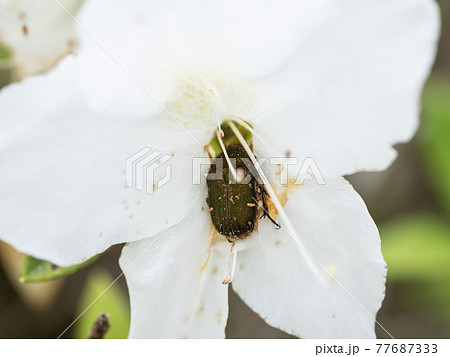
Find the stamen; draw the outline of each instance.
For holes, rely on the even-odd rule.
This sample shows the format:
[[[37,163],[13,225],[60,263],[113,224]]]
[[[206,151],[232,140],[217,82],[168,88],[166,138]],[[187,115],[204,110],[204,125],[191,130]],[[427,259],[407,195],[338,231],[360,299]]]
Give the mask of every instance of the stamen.
[[[221,127],[221,122],[220,124],[219,116],[217,112],[217,107],[219,104],[218,102],[219,100],[216,95],[214,91],[210,88],[208,92],[210,93],[210,94],[215,100],[214,110],[216,119],[218,126],[218,132],[221,138],[225,137],[224,136],[224,132]]]
[[[252,161],[253,164],[257,170],[264,184],[267,191],[284,223],[284,225],[292,239],[297,243],[299,250],[305,259],[309,267],[319,280],[325,283],[325,277],[321,271],[318,268],[310,256],[296,232],[286,214],[277,196],[264,173],[258,163],[255,156],[242,135],[233,122],[234,121],[229,121],[228,123],[236,136],[246,151]]]
[[[229,167],[231,173],[234,179],[234,182],[238,182],[238,179],[236,171],[233,165],[232,164],[230,159],[226,150],[226,148],[220,135],[217,131],[216,133],[216,136],[223,151],[224,155]]]
[[[238,242],[234,242],[229,256],[229,260],[228,264],[229,272],[225,279],[222,282],[222,284],[226,285],[232,282],[235,273],[237,262],[237,246]]]
[[[283,155],[280,151],[276,149],[261,137],[261,135],[259,134],[249,125],[242,119],[241,118],[234,115],[230,118],[230,119],[236,122],[247,129],[248,130],[254,135],[258,137],[259,141],[260,141],[267,147],[275,153],[277,153],[277,155]]]

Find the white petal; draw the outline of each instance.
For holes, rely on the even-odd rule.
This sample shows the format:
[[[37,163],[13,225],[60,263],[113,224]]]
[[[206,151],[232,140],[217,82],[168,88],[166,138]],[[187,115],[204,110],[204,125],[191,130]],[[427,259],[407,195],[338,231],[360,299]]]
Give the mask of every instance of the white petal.
[[[286,68],[272,85],[271,98],[265,101],[271,105],[276,98],[280,98],[280,103],[267,113],[267,121],[257,127],[259,131],[265,131],[273,123],[264,135],[284,150],[289,150],[300,158],[311,157],[315,159],[324,176],[330,178],[361,171],[384,170],[397,155],[391,145],[411,139],[419,123],[420,99],[423,84],[428,75],[435,56],[439,29],[439,12],[434,0],[400,0],[396,1],[346,0],[338,3],[338,7],[309,33],[312,35],[299,41],[296,58],[291,60]]]
[[[73,20],[66,14],[54,0],[42,0],[38,2],[31,0],[2,0],[0,4],[0,40],[9,46],[14,52],[14,59],[18,67],[20,77],[44,71],[52,67],[61,58],[72,51],[76,43],[76,39]],[[74,15],[81,4],[82,0],[59,0],[60,4]]]
[[[14,83],[1,90],[0,95],[1,114],[0,121],[0,147],[6,146],[10,141],[22,136],[22,133],[37,125],[51,115],[69,106],[73,101],[73,94],[76,90],[74,87],[74,73],[76,70],[76,62],[72,56],[68,56],[60,62],[56,68],[43,75],[39,75],[31,76],[22,83]]]
[[[207,207],[203,212],[199,200],[184,221],[155,237],[130,244],[123,248],[120,265],[125,274],[130,294],[131,308],[131,317],[130,338],[223,338],[228,314],[228,288],[220,283],[227,273],[227,264],[230,245],[225,239],[215,241],[212,247],[210,258],[205,268],[202,268],[208,258],[210,221]]]
[[[72,74],[76,60],[69,58],[47,75],[27,79],[3,89],[0,94],[0,178],[0,236],[20,251],[48,260],[60,265],[68,265],[80,262],[116,243],[127,242],[150,237],[183,217],[181,213],[192,201],[200,187],[192,184],[192,167],[191,156],[202,156],[203,148],[196,143],[183,131],[174,131],[169,135],[167,128],[177,126],[169,118],[136,120],[120,118],[90,111],[81,94],[77,91]],[[165,176],[167,164],[171,166],[172,180],[151,195],[126,185],[126,160],[145,146],[174,157],[155,171],[155,183]]]
[[[232,286],[248,305],[270,324],[292,334],[305,338],[375,338],[374,319],[383,299],[386,268],[381,253],[379,233],[362,200],[354,190],[344,179],[323,185],[317,185],[309,182],[290,195],[285,208],[307,250],[318,263],[334,276],[339,285],[326,275],[327,283],[321,283],[309,269],[301,255],[296,244],[283,229],[277,230],[269,222],[262,222],[260,229],[261,243],[254,247],[240,253],[238,257],[238,269]]]
[[[188,76],[184,68],[197,72],[203,77],[205,68],[233,68],[238,75],[256,77],[277,70],[293,54],[299,33],[307,34],[307,29],[327,12],[327,8],[322,6],[318,9],[314,1],[286,1],[281,5],[270,0],[232,1],[160,1],[142,2],[111,1],[88,2],[80,18],[80,23],[84,30],[80,30],[80,56],[85,63],[81,76],[87,91],[91,91],[93,104],[100,108],[109,108],[112,104],[116,110],[128,110],[126,104],[131,100],[135,106],[152,113],[147,98],[140,89],[140,85],[146,88],[159,103],[164,104],[164,90],[175,69]],[[138,86],[130,76],[139,81]],[[119,65],[128,72],[120,70]]]

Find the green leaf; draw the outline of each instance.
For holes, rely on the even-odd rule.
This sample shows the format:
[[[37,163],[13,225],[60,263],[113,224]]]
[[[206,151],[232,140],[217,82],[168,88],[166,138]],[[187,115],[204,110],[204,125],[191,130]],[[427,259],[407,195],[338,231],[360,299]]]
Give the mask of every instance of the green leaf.
[[[402,306],[421,314],[428,319],[432,318],[441,323],[443,328],[450,329],[450,230],[450,224],[436,216],[426,215],[413,215],[393,222],[381,228],[382,250],[388,266],[388,282],[396,284],[398,297],[402,302]]]
[[[0,60],[6,59],[11,57],[12,54],[10,50],[5,45],[1,44],[0,45]]]
[[[22,265],[22,271],[20,281],[26,283],[47,281],[52,280],[66,276],[75,272],[84,267],[88,265],[98,258],[99,255],[95,256],[84,262],[77,265],[66,267],[61,267],[44,260],[38,259],[28,255],[27,254],[24,258]]]
[[[408,216],[381,227],[380,231],[382,239],[382,250],[388,266],[388,277],[389,281],[405,281],[428,282],[432,281],[442,283],[449,284],[450,280],[450,225],[438,217],[425,215]]]
[[[423,101],[422,127],[419,133],[418,137],[423,157],[423,163],[427,170],[426,175],[436,191],[438,198],[446,209],[449,214],[450,212],[450,129],[450,83],[434,78],[432,78],[427,85],[424,92]]]
[[[80,301],[77,316],[81,315],[86,308],[98,298],[98,299],[80,318],[74,325],[74,337],[83,339],[87,337],[95,321],[102,312],[109,315],[110,328],[104,337],[110,339],[127,338],[128,334],[130,319],[130,313],[128,300],[125,294],[117,284],[111,284],[114,280],[110,274],[103,270],[96,270],[87,280]]]
[[[12,59],[12,55],[11,51],[7,47],[0,43],[0,88],[12,82],[13,81],[14,71]]]

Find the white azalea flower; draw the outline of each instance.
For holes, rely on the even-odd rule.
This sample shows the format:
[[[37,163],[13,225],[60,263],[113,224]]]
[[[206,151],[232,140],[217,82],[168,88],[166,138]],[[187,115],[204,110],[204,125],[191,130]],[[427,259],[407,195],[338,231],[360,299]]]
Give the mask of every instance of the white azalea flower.
[[[0,42],[9,46],[14,52],[14,60],[18,77],[22,78],[29,75],[45,71],[54,66],[61,58],[74,50],[77,41],[75,35],[74,22],[64,11],[55,0],[0,0]],[[58,0],[60,4],[71,13],[76,13],[83,0]]]
[[[0,173],[0,236],[23,252],[63,265],[77,264],[117,243],[128,242],[119,260],[129,286],[132,313],[130,337],[223,337],[228,313],[227,286],[220,282],[229,274],[233,279],[232,287],[267,323],[300,337],[375,337],[374,319],[384,297],[385,269],[378,232],[361,198],[341,176],[359,171],[385,169],[397,155],[391,145],[410,139],[417,127],[421,90],[434,58],[438,29],[437,4],[429,0],[372,1],[368,0],[270,1],[197,1],[150,2],[94,1],[87,4],[80,19],[80,48],[78,56],[65,58],[53,71],[7,87],[0,95]],[[217,124],[239,116],[254,128],[253,149],[257,157],[270,156],[272,148],[299,158],[313,157],[327,183],[321,186],[310,180],[288,194],[278,191],[279,197],[267,190],[279,214],[280,230],[268,219],[259,221],[258,229],[237,245],[230,258],[231,244],[213,229],[206,184],[192,185],[192,158],[205,156],[204,149],[217,134]],[[125,160],[146,146],[171,155],[171,181],[151,195],[126,186]],[[264,167],[269,182],[277,175],[273,167]]]

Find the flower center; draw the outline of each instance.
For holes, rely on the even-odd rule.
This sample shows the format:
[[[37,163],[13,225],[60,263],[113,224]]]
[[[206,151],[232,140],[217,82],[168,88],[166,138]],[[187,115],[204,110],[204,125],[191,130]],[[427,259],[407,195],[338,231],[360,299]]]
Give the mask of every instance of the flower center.
[[[253,99],[257,97],[258,87],[256,82],[248,80],[226,71],[209,71],[207,68],[200,71],[181,71],[171,75],[172,80],[164,97],[170,99],[165,102],[165,107],[170,114],[185,127],[194,129],[217,124],[216,118],[223,118],[229,115],[240,115],[246,117],[253,111],[255,101]]]

